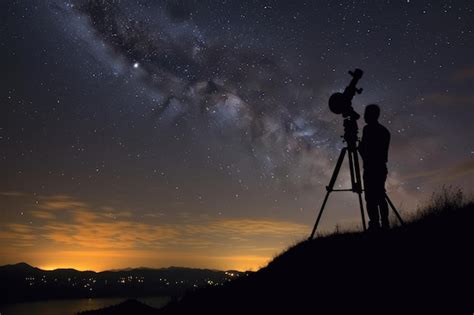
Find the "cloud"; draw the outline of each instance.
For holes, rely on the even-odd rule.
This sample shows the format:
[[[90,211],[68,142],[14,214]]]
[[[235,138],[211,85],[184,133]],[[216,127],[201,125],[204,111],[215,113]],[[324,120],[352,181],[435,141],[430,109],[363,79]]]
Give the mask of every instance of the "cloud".
[[[308,226],[296,223],[269,219],[251,219],[243,218],[241,219],[212,219],[206,222],[199,224],[185,225],[182,229],[183,233],[187,233],[194,236],[199,235],[208,235],[212,237],[226,237],[237,236],[245,239],[249,237],[260,236],[283,237],[287,237],[293,235],[299,235],[307,231]]]
[[[14,252],[15,248],[31,247],[38,256],[48,252],[52,253],[57,261],[64,259],[58,252],[70,252],[70,257],[84,262],[88,254],[92,257],[114,257],[118,255],[125,261],[128,255],[139,253],[151,261],[162,256],[175,264],[178,258],[184,258],[182,264],[200,266],[224,266],[232,268],[251,269],[261,266],[275,254],[281,244],[287,244],[306,235],[310,226],[294,222],[264,218],[225,218],[208,216],[193,216],[188,213],[185,217],[179,216],[179,222],[164,222],[162,216],[146,216],[144,220],[132,215],[131,211],[118,210],[108,206],[101,206],[96,209],[86,202],[66,195],[55,196],[39,196],[38,210],[28,211],[34,218],[39,219],[32,224],[11,223],[2,225],[0,240],[3,253]],[[206,257],[200,254],[205,249]]]
[[[461,81],[465,81],[474,79],[474,66],[473,66],[465,68],[461,69],[460,69],[454,72],[451,77],[453,81],[457,82]]]
[[[263,218],[227,218],[213,217],[208,215],[195,217],[189,214],[185,217],[179,217],[179,222],[163,222],[163,216],[146,216],[144,220],[132,215],[132,211],[118,210],[108,206],[101,206],[96,209],[86,202],[66,195],[39,196],[38,210],[28,211],[37,220],[32,224],[11,223],[1,224],[0,239],[2,261],[11,262],[10,257],[25,260],[45,268],[74,267],[80,269],[92,269],[99,270],[132,266],[159,266],[180,265],[224,269],[254,270],[266,264],[279,250],[283,246],[288,245],[307,234],[309,226],[293,222]],[[28,252],[20,252],[25,247],[29,248]]]
[[[52,220],[56,219],[56,215],[54,213],[46,211],[36,210],[29,211],[31,212],[29,213],[34,217],[39,219],[43,219]]]
[[[13,224],[8,224],[7,227],[12,232],[17,233],[23,235],[30,235],[33,230],[33,229],[30,225],[11,223]]]
[[[12,247],[16,248],[31,247],[35,245],[37,239],[35,233],[35,229],[30,225],[14,223],[5,224],[0,231],[0,244],[4,243],[2,247]]]
[[[474,159],[467,159],[451,167],[445,168],[439,168],[417,172],[407,175],[403,176],[402,179],[407,181],[411,180],[415,180],[423,179],[427,183],[438,184],[442,184],[449,183],[453,181],[458,178],[468,176],[472,176],[474,172]]]
[[[67,210],[81,208],[86,208],[87,206],[85,203],[72,199],[72,197],[65,195],[57,195],[53,196],[49,196],[41,197],[41,201],[39,207],[46,210]]]
[[[198,248],[209,247],[231,241],[252,243],[256,238],[262,237],[272,239],[300,236],[307,232],[309,228],[305,225],[289,222],[266,219],[214,219],[200,220],[191,224],[179,224],[142,222],[121,220],[108,220],[104,217],[89,211],[76,210],[72,213],[74,220],[70,223],[52,222],[37,229],[35,233],[42,237],[62,244],[90,248],[119,249],[154,248],[169,247],[178,245],[184,248]]]
[[[18,197],[26,195],[22,192],[16,191],[2,191],[4,192],[0,192],[0,195],[8,197]]]
[[[133,215],[132,211],[117,210],[111,207],[101,207],[101,210],[105,212],[102,214],[106,217],[114,219],[119,218],[131,218]]]

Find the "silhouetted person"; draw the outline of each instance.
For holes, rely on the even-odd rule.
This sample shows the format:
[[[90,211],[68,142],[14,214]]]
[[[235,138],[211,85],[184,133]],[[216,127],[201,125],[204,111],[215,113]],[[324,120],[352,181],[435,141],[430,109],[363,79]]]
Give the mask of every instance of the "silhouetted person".
[[[363,129],[363,133],[361,141],[359,145],[359,151],[363,161],[363,167],[364,171],[363,175],[365,195],[369,220],[369,230],[375,230],[379,228],[381,223],[382,228],[389,228],[388,211],[388,206],[385,197],[385,183],[387,176],[387,162],[390,139],[390,131],[378,122],[380,114],[380,109],[378,105],[372,104],[365,107],[364,119],[367,124]]]

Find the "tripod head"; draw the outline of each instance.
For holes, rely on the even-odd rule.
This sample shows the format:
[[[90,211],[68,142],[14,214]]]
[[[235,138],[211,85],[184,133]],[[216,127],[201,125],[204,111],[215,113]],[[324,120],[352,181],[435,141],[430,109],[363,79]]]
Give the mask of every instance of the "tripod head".
[[[361,116],[352,108],[352,100],[355,94],[361,94],[363,90],[362,88],[357,88],[356,86],[363,74],[362,69],[356,69],[348,72],[352,77],[352,78],[349,84],[345,89],[343,93],[337,92],[331,95],[329,99],[329,107],[332,112],[336,114],[342,114],[344,121],[344,139],[347,143],[350,149],[355,149],[356,147],[358,128],[357,121]]]
[[[354,150],[357,148],[358,132],[358,127],[357,120],[351,119],[350,117],[345,119],[343,123],[344,127],[344,134],[342,137],[347,144],[347,145],[350,150]]]

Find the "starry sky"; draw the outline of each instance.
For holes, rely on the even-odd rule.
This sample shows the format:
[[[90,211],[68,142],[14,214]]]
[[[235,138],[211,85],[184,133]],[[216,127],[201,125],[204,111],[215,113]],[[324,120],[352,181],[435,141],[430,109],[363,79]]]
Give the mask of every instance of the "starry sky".
[[[7,0],[0,3],[0,264],[23,261],[47,269],[62,267],[99,270],[137,266],[164,267],[171,265],[223,269],[256,270],[285,248],[309,235],[342,144],[342,117],[329,112],[326,102],[332,93],[343,90],[350,80],[347,71],[358,67],[366,71],[359,84],[365,91],[353,99],[354,110],[362,113],[366,104],[378,103],[382,110],[381,121],[392,133],[387,191],[404,215],[410,214],[444,184],[460,187],[472,195],[474,162],[474,70],[473,1],[271,1],[31,0],[17,1]],[[356,195],[349,193],[333,194],[320,226],[322,231],[333,231],[336,226],[348,229],[361,228]],[[337,187],[346,188],[349,183],[348,170],[343,168]]]

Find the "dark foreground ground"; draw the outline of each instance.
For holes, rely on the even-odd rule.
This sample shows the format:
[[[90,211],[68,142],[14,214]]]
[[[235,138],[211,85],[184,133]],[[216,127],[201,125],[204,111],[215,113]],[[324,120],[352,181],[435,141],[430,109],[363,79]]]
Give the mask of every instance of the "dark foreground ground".
[[[472,314],[474,310],[474,203],[462,204],[448,202],[434,207],[409,224],[381,233],[339,233],[299,243],[277,257],[266,267],[255,273],[231,282],[221,287],[203,289],[188,293],[179,301],[172,302],[162,310],[153,310],[129,301],[125,307],[83,314],[212,314],[216,313],[235,314],[278,314],[285,313],[289,314],[310,313],[314,314],[341,313],[391,313],[404,314],[437,313],[452,314],[459,313]]]

